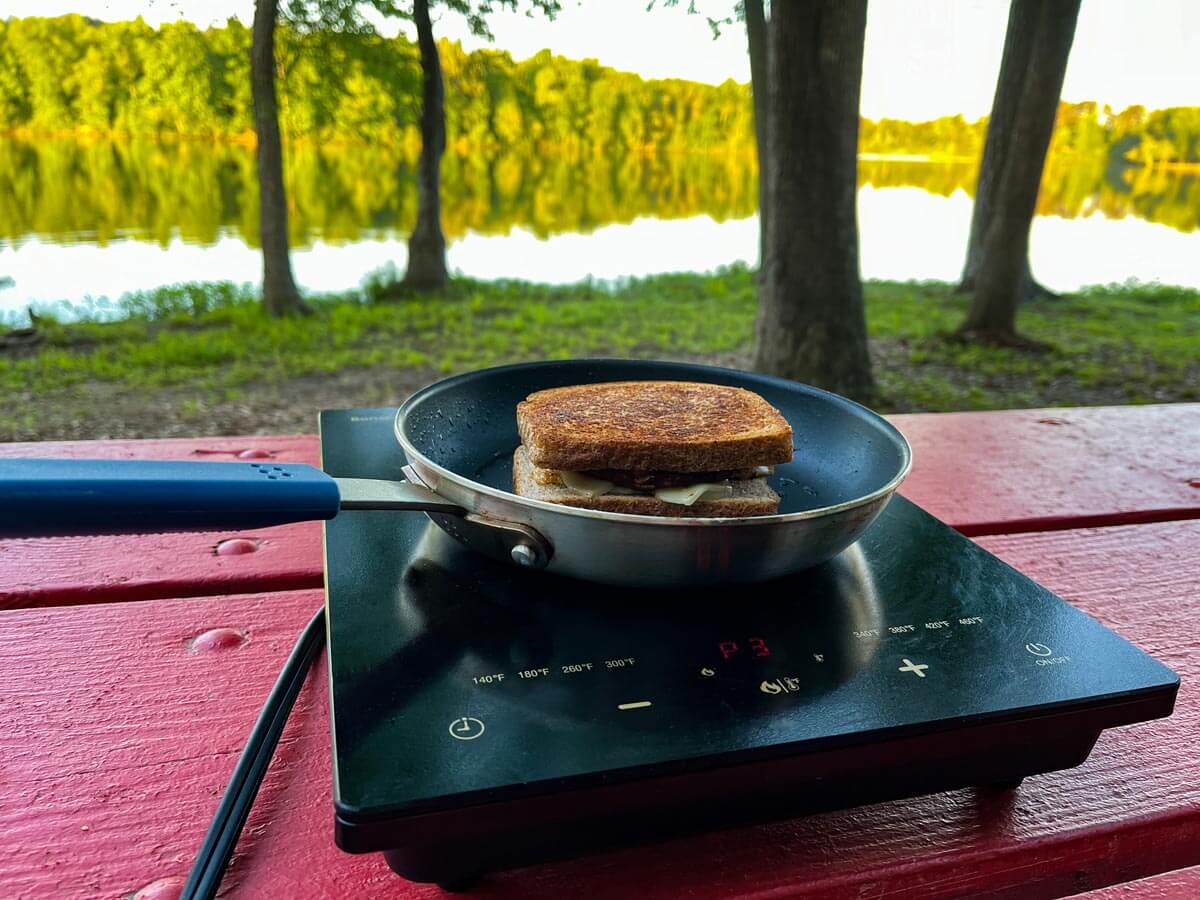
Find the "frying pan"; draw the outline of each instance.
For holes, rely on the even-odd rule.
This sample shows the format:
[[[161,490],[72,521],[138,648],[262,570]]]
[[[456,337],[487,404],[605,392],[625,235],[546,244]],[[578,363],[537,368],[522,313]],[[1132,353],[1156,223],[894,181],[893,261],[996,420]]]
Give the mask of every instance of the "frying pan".
[[[525,567],[608,584],[653,588],[759,581],[790,574],[828,560],[853,543],[880,513],[911,467],[911,449],[901,433],[877,414],[841,396],[778,378],[695,364],[620,360],[582,360],[521,364],[471,372],[434,383],[412,395],[397,412],[394,433],[409,463],[394,481],[330,477],[314,467],[296,464],[17,459],[0,460],[0,537],[238,530],[333,517],[342,509],[424,511],[443,530],[475,551]],[[769,481],[782,498],[778,515],[741,518],[672,518],[576,509],[512,495],[510,459],[520,441],[514,416],[517,403],[537,390],[576,384],[627,380],[687,380],[735,386],[756,392],[782,412],[796,434],[793,462],[777,466]]]

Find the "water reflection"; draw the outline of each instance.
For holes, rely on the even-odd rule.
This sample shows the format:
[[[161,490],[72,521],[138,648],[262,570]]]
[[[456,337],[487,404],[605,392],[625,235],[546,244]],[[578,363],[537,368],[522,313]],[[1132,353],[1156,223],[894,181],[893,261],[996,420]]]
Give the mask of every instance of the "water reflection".
[[[0,140],[0,238],[15,240],[32,235],[64,242],[92,241],[103,244],[119,237],[139,237],[165,244],[177,235],[189,243],[212,244],[224,233],[234,233],[256,244],[258,199],[252,150],[238,144],[54,141],[37,143]],[[516,226],[542,237],[565,232],[586,232],[602,225],[631,222],[638,217],[677,218],[706,214],[718,220],[746,217],[756,211],[756,174],[751,153],[724,155],[704,154],[624,158],[505,155],[491,160],[447,155],[443,169],[443,220],[449,240],[468,234],[504,234]],[[411,230],[416,208],[415,176],[407,159],[393,148],[358,145],[330,148],[302,143],[289,149],[286,174],[292,244],[303,248],[315,240],[344,241]]]
[[[187,280],[257,281],[257,192],[252,151],[237,144],[0,140],[0,272],[16,283],[0,292],[0,310],[21,308],[30,301],[79,300]],[[714,268],[737,260],[754,263],[757,248],[756,173],[752,153],[622,158],[502,156],[491,160],[448,156],[444,172],[444,217],[452,268],[480,278],[513,277],[552,282]],[[1200,179],[1194,174],[1113,165],[1105,161],[1055,158],[1046,170],[1032,250],[1040,278],[1058,289],[1131,277],[1200,286],[1194,261],[1200,214]],[[355,287],[366,272],[388,262],[404,266],[404,239],[416,213],[412,174],[403,158],[387,148],[363,146],[321,147],[307,143],[290,149],[287,177],[297,278],[311,290]],[[865,160],[859,166],[864,277],[954,279],[961,262],[976,173],[974,164]]]

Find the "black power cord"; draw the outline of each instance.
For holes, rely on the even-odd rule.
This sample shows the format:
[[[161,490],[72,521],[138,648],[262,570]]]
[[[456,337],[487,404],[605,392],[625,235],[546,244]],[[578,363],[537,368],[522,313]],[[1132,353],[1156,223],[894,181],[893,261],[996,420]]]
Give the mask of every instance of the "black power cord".
[[[281,671],[253,728],[198,853],[181,895],[181,900],[210,900],[215,897],[233,852],[295,701],[309,669],[323,646],[325,639],[325,612],[323,607],[312,618],[303,631]]]

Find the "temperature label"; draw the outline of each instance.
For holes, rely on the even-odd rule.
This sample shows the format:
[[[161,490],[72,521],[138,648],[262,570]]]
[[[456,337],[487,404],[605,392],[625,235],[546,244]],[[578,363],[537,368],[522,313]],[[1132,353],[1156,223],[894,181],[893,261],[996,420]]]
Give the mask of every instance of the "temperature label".
[[[495,674],[490,674],[474,676],[473,681],[476,684],[488,684],[499,683],[503,681],[506,676],[502,673],[493,673]]]
[[[582,663],[563,665],[561,668],[563,674],[575,674],[593,670],[593,664],[589,662]]]
[[[617,668],[632,667],[635,663],[635,658],[629,657],[628,658],[610,659],[605,661],[606,668],[612,669]]]
[[[938,620],[940,621],[925,622],[925,628],[933,630],[947,628],[950,626],[950,622],[945,620]]]
[[[520,678],[525,679],[531,679],[548,676],[550,671],[548,667],[543,667],[534,669],[522,670],[517,673]]]
[[[878,629],[867,629],[863,630],[859,630],[852,632],[856,638],[863,639],[878,637],[880,633]]]
[[[911,633],[915,631],[915,626],[911,624],[902,625],[889,626],[888,631],[893,634],[907,633]]]
[[[973,617],[959,618],[957,622],[961,625],[977,625],[982,623],[982,616],[975,616]]]

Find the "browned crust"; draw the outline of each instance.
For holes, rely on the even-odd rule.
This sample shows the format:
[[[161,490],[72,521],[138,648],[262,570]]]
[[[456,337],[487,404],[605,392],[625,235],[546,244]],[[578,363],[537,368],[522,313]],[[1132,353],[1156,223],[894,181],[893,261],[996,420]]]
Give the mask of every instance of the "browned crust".
[[[513,459],[513,492],[520,496],[573,507],[631,514],[676,517],[740,517],[770,515],[777,513],[780,498],[761,478],[734,483],[735,496],[714,501],[700,501],[690,507],[667,503],[649,495],[606,495],[591,497],[561,485],[541,484],[535,478],[536,469],[523,448],[518,446]]]
[[[789,462],[792,457],[792,430],[782,415],[759,395],[741,388],[690,382],[651,381],[602,383],[552,389],[534,393],[517,406],[518,429],[534,465],[544,468],[577,471],[604,469],[685,472],[729,470]]]

